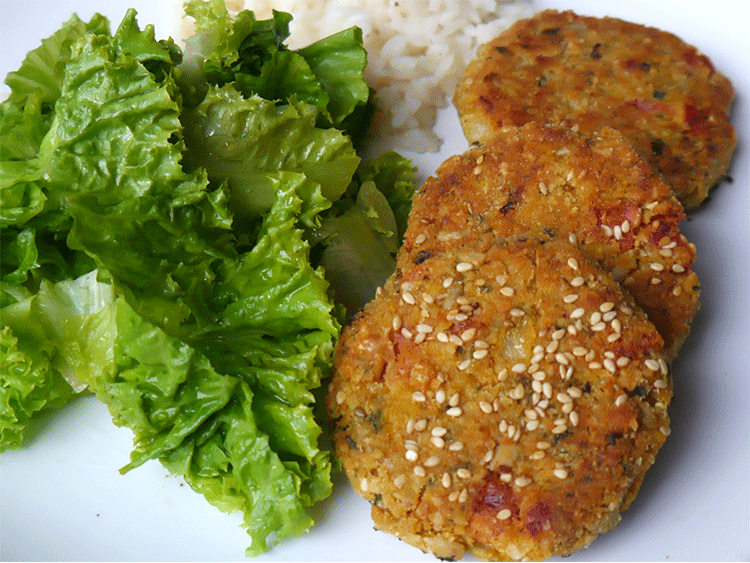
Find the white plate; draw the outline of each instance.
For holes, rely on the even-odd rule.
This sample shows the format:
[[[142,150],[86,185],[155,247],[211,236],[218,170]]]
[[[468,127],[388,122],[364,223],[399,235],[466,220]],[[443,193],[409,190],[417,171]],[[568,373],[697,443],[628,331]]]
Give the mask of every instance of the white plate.
[[[703,284],[702,305],[690,337],[673,367],[676,394],[670,411],[674,430],[645,480],[639,496],[618,527],[566,561],[746,561],[750,560],[750,393],[748,385],[750,378],[750,155],[750,47],[746,36],[750,10],[745,0],[627,0],[543,0],[539,6],[573,9],[582,14],[615,16],[665,28],[699,47],[733,82],[738,95],[732,116],[740,139],[731,169],[732,183],[723,183],[683,225],[683,231],[699,250],[696,268]],[[46,417],[35,426],[36,436],[26,447],[0,455],[0,560],[243,560],[248,537],[239,526],[239,517],[222,514],[154,461],[121,477],[117,470],[127,462],[131,444],[130,432],[113,426],[105,407],[90,397]],[[354,494],[345,479],[338,475],[333,496],[313,509],[317,525],[301,539],[291,538],[256,560],[262,561],[318,560],[435,560],[391,536],[372,530],[368,503]],[[18,67],[26,52],[59,27],[75,10],[86,20],[96,10],[108,16],[116,27],[128,5],[138,9],[141,24],[154,23],[159,37],[173,33],[176,19],[173,1],[135,0],[18,1],[0,0],[0,76]],[[454,110],[447,109],[437,125],[448,136],[440,155],[410,155],[426,176],[446,157],[466,148]]]

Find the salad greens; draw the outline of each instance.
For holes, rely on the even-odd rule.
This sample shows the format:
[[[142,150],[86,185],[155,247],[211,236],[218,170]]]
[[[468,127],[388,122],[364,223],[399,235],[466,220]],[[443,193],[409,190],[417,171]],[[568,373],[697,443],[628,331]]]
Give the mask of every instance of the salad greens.
[[[323,422],[315,398],[331,368],[332,354],[343,320],[370,298],[394,268],[394,256],[404,230],[414,188],[412,164],[393,152],[366,163],[358,157],[357,142],[365,136],[375,94],[363,79],[366,57],[360,29],[350,28],[297,51],[285,47],[291,15],[280,12],[263,21],[247,10],[232,18],[221,0],[188,0],[184,10],[196,20],[196,32],[183,51],[171,40],[156,40],[153,26],[139,27],[132,9],[112,34],[108,19],[97,14],[87,23],[75,16],[27,56],[19,69],[5,79],[12,92],[0,108],[0,451],[22,445],[29,422],[43,409],[60,407],[82,393],[92,392],[109,407],[114,423],[132,429],[135,447],[123,472],[155,458],[221,510],[242,511],[251,542],[247,555],[259,554],[288,536],[303,534],[313,523],[305,508],[331,494],[331,454],[320,445]]]

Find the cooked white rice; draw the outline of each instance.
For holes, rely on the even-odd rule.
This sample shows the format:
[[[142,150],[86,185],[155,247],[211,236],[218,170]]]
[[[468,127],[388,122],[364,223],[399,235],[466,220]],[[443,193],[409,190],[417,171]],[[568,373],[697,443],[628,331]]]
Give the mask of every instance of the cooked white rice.
[[[478,46],[492,39],[518,19],[532,15],[530,0],[226,0],[231,12],[251,8],[259,18],[269,18],[272,8],[293,14],[289,43],[292,48],[303,46],[337,31],[356,25],[363,29],[364,43],[368,52],[367,81],[376,89],[379,112],[375,120],[376,134],[384,145],[395,149],[422,153],[439,151],[442,140],[433,130],[438,110],[447,106],[465,67],[475,55]]]

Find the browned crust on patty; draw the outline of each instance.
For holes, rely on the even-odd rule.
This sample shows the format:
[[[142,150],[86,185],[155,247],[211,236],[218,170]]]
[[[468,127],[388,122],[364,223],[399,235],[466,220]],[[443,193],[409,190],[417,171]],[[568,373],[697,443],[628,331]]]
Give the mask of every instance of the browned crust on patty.
[[[429,257],[398,269],[383,291],[344,331],[335,352],[335,371],[326,403],[331,420],[336,451],[355,490],[371,502],[375,526],[441,558],[460,558],[466,551],[484,559],[541,559],[574,552],[617,524],[621,511],[628,506],[668,432],[667,408],[671,395],[671,384],[660,335],[621,287],[576,247],[564,240],[512,240],[483,235],[453,249],[434,247]],[[573,304],[563,298],[573,290],[579,297]],[[610,321],[599,326],[605,314]]]
[[[699,306],[700,283],[693,267],[697,250],[679,231],[679,224],[685,217],[682,205],[673,197],[669,187],[614,129],[605,128],[590,137],[557,127],[541,126],[533,122],[519,128],[507,126],[483,144],[446,160],[415,195],[408,227],[399,259],[401,267],[420,260],[437,244],[443,248],[463,245],[474,237],[489,233],[496,237],[516,237],[522,235],[567,238],[579,244],[586,255],[595,260],[630,292],[664,337],[668,358],[672,360],[689,333],[692,320]]]
[[[479,49],[477,57],[469,64],[453,98],[469,142],[484,141],[497,128],[509,125],[522,125],[530,121],[575,126],[587,134],[607,125],[619,130],[667,181],[685,207],[692,208],[704,200],[709,190],[726,174],[736,142],[735,133],[728,116],[734,93],[730,81],[716,70],[708,58],[674,35],[657,29],[609,17],[599,18],[581,16],[569,11],[546,10],[529,19],[520,21]]]

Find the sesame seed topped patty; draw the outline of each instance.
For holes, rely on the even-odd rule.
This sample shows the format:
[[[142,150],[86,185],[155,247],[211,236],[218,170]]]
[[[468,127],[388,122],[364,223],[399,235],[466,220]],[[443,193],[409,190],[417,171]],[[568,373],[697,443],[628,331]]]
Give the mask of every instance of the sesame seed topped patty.
[[[668,182],[687,209],[698,205],[726,173],[736,142],[735,133],[728,116],[734,93],[730,81],[716,70],[708,58],[674,35],[657,29],[609,17],[599,18],[580,16],[570,11],[546,10],[529,19],[519,21],[496,38],[480,48],[476,57],[467,67],[453,99],[469,142],[483,141],[499,127],[524,124],[530,121],[575,126],[587,134],[607,125],[619,130]]]
[[[404,243],[398,258],[402,267],[427,257],[436,244],[445,249],[460,247],[472,239],[490,232],[496,237],[516,237],[522,235],[565,238],[579,245],[585,254],[596,261],[630,292],[664,338],[668,360],[672,360],[689,333],[692,320],[699,306],[700,283],[693,267],[697,249],[680,233],[679,224],[685,216],[683,208],[664,181],[616,130],[606,127],[589,136],[559,127],[542,126],[532,122],[520,127],[504,127],[484,143],[446,160],[415,195]],[[565,297],[575,303],[577,290],[572,286]]]
[[[661,336],[628,294],[606,272],[566,239],[497,238],[487,232],[453,248],[435,247],[419,261],[399,266],[377,297],[345,328],[335,352],[333,380],[325,403],[332,421],[335,450],[355,490],[371,502],[374,526],[440,558],[459,559],[466,552],[485,559],[543,559],[572,552],[589,544],[597,535],[614,527],[636,494],[645,473],[670,430],[667,412],[672,387]]]

